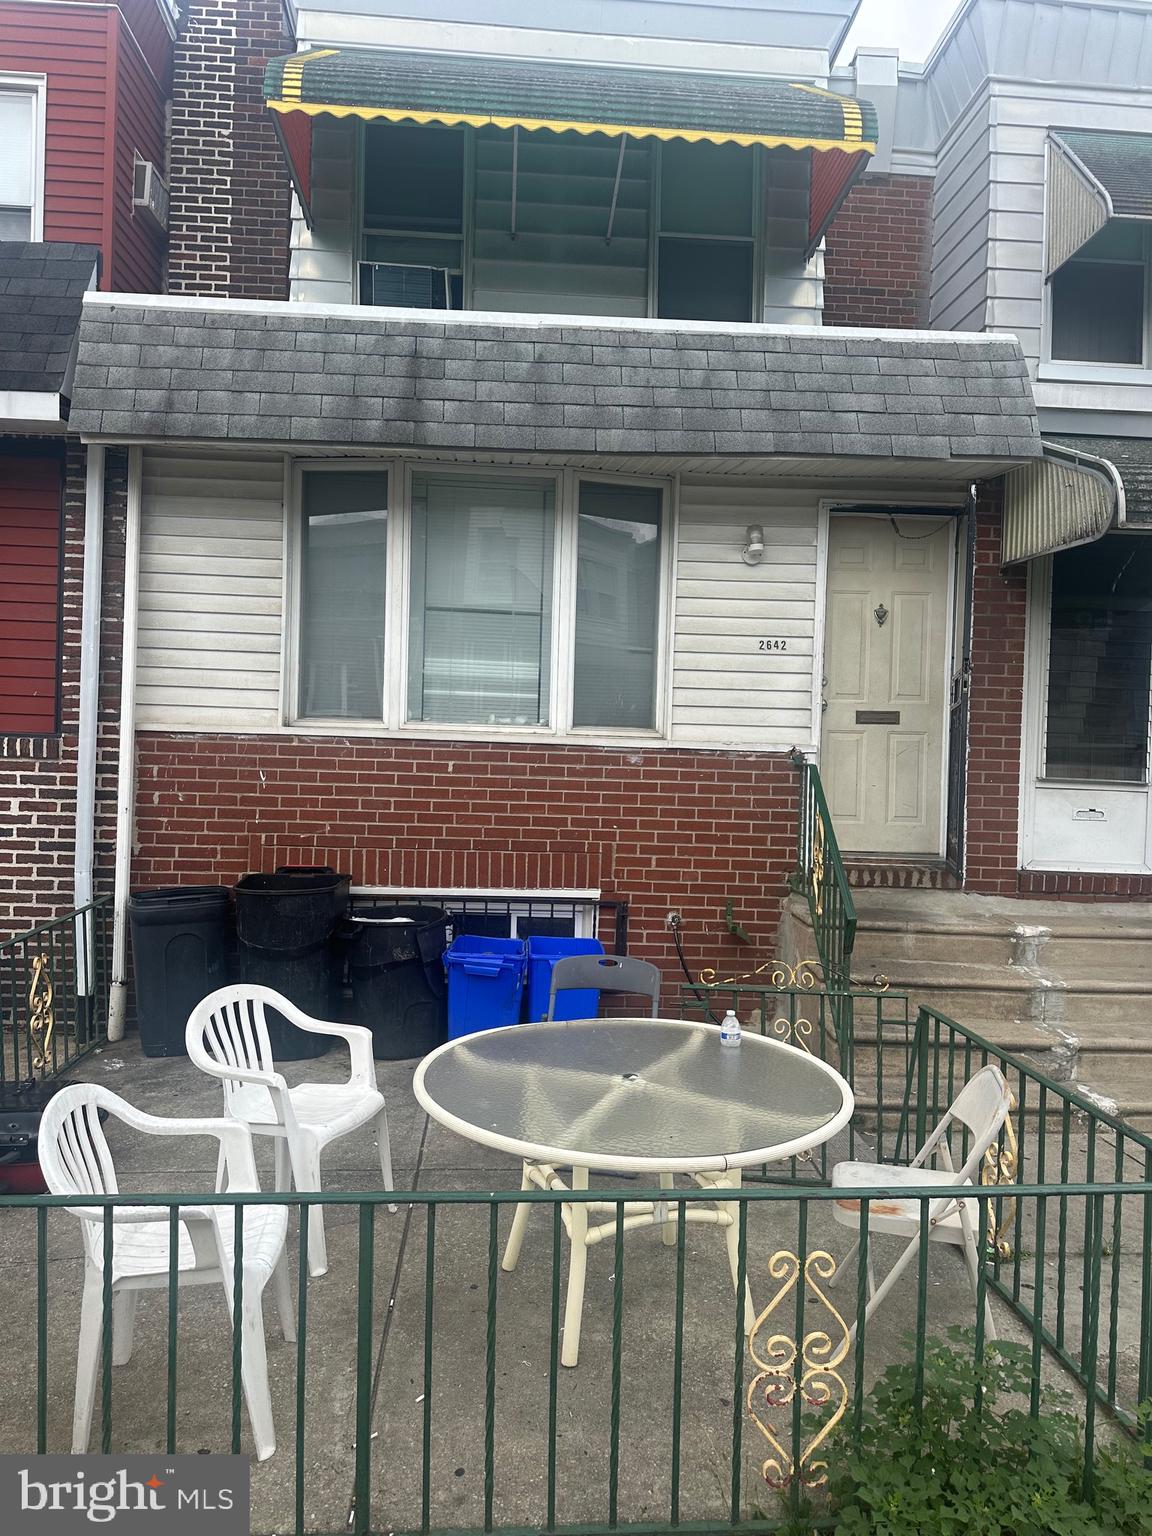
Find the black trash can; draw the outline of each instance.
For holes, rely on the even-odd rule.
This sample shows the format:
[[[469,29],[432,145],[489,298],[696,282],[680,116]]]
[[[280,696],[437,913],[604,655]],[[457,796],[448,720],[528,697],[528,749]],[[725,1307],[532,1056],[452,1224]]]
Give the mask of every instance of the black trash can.
[[[136,1006],[142,1052],[149,1057],[185,1055],[185,1029],[192,1010],[204,997],[229,981],[229,894],[226,886],[160,887],[131,893],[128,904],[134,968]]]
[[[339,908],[348,882],[330,868],[246,875],[235,886],[236,920],[241,981],[275,989],[315,1019],[332,1019],[338,1015],[338,964],[333,943]],[[321,1056],[331,1044],[331,1037],[303,1032],[278,1013],[270,1010],[267,1017],[273,1056],[287,1061]]]
[[[446,912],[434,906],[399,904],[354,909],[352,917],[341,926],[341,940],[346,952],[352,999],[345,1013],[348,1020],[372,1030],[374,1057],[389,1060],[421,1057],[445,1040],[447,1029],[447,991],[443,960],[450,918]]]

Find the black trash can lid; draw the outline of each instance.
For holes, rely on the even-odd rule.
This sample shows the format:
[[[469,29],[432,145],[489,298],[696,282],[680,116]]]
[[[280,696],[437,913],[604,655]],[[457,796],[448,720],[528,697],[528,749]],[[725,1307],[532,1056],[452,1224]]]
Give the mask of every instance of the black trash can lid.
[[[299,872],[278,871],[272,874],[264,873],[247,874],[236,883],[235,890],[237,896],[267,895],[271,896],[312,895],[326,891],[334,891],[343,881],[344,877],[330,872],[317,871]]]
[[[129,898],[130,906],[139,908],[176,907],[190,903],[227,903],[230,889],[224,885],[189,885],[185,886],[168,886],[143,889],[131,892]]]

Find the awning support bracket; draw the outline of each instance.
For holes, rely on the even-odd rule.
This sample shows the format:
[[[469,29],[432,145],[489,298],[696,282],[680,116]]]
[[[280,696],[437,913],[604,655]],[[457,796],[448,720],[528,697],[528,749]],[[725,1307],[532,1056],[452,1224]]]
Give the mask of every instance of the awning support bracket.
[[[605,244],[610,245],[612,241],[614,220],[617,207],[626,147],[628,142],[628,134],[620,135],[618,157],[605,237]]]
[[[512,178],[510,224],[510,237],[513,242],[517,239],[517,208],[518,186],[519,126],[513,126],[512,155]]]

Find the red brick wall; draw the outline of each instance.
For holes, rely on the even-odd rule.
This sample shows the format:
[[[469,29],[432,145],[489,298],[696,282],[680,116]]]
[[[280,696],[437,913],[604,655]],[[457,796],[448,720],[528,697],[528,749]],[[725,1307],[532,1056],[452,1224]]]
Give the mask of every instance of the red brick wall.
[[[62,516],[61,685],[60,732],[46,737],[0,736],[0,798],[6,812],[0,820],[0,939],[72,908],[74,888],[74,838],[85,490],[85,451],[73,442],[67,449]],[[109,891],[114,845],[116,754],[118,733],[126,480],[124,454],[109,452],[105,519],[103,633],[98,755],[100,775],[97,809],[97,865],[99,890]]]
[[[630,951],[660,964],[673,985],[677,958],[665,920],[669,909],[682,911],[684,948],[693,971],[710,964],[725,974],[745,971],[774,954],[775,932],[794,849],[797,775],[785,756],[436,742],[376,742],[307,737],[141,735],[137,743],[138,776],[136,884],[235,880],[245,872],[286,863],[335,863],[356,882],[419,890],[601,888],[603,895],[630,901]],[[752,950],[732,940],[724,923],[727,898],[755,942]]]
[[[928,325],[929,272],[933,181],[929,178],[869,173],[850,193],[827,234],[825,260],[824,323],[828,325],[914,328]]]
[[[1017,890],[1019,800],[1025,657],[1026,575],[1022,566],[1003,573],[1000,564],[1001,497],[999,484],[982,487],[976,510],[975,568],[974,572],[965,879],[967,889],[1013,895]]]
[[[172,293],[287,300],[290,185],[284,158],[263,103],[262,82],[266,59],[294,49],[281,0],[188,0],[175,49],[169,165],[170,200],[167,290]]]

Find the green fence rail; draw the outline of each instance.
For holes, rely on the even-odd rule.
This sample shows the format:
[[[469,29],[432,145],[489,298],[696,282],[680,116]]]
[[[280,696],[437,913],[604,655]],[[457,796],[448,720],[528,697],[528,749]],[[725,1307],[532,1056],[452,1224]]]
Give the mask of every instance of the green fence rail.
[[[53,1078],[106,1038],[110,979],[112,903],[106,896],[0,943],[0,1019],[3,1049],[0,1053],[0,1086]]]
[[[817,766],[801,758],[796,762],[800,778],[796,866],[792,885],[806,896],[816,948],[826,988],[833,997],[833,1010],[843,1040],[850,1034],[850,1005],[836,995],[852,989],[851,966],[856,930],[856,910]]]

